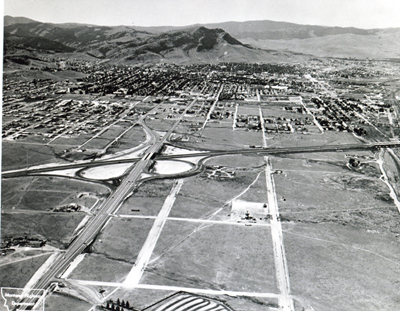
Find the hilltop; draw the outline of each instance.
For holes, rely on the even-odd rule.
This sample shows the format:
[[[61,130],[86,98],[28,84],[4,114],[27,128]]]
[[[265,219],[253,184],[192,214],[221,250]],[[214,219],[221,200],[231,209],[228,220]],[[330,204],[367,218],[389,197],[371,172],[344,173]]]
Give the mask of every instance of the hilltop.
[[[302,60],[312,57],[343,57],[383,59],[400,57],[400,29],[360,29],[352,27],[330,27],[268,21],[228,22],[223,23],[172,27],[102,26],[72,23],[56,24],[34,21],[29,18],[5,16],[4,45],[6,59],[22,55],[27,58],[35,57],[39,53],[58,53],[69,54],[64,56],[84,58],[106,62],[125,64],[152,61],[187,63],[232,61],[261,62],[288,62]]]
[[[230,22],[207,24],[202,25],[211,28],[222,28],[243,43],[252,45],[254,47],[262,49],[270,49],[296,53],[309,54],[321,57],[338,57],[371,58],[379,59],[388,58],[400,58],[400,28],[376,29],[362,29],[351,27],[334,27],[310,25],[304,25],[292,23],[263,20],[259,21]],[[154,33],[170,30],[176,30],[180,27],[135,27],[135,29]]]
[[[29,59],[33,58],[38,54],[58,53],[69,54],[70,57],[85,56],[99,61],[126,64],[145,61],[188,62],[253,61],[275,61],[290,59],[293,55],[289,53],[281,53],[274,51],[255,48],[238,40],[221,28],[209,28],[202,26],[195,26],[183,29],[177,29],[164,32],[152,32],[141,30],[126,26],[117,26],[113,27],[76,24],[59,24],[43,23],[27,19],[6,17],[7,24],[4,28],[4,41],[5,59],[10,60],[17,55]]]

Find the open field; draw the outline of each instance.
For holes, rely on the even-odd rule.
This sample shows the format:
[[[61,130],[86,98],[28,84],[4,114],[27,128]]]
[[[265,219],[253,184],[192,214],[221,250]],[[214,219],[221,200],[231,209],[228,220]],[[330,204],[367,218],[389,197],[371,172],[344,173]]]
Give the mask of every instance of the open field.
[[[111,299],[115,301],[118,299],[122,300],[129,301],[130,305],[141,310],[142,310],[159,301],[175,293],[175,291],[161,291],[157,290],[139,289],[126,290],[121,288],[112,295]]]
[[[97,254],[101,254],[110,259],[122,261],[133,264],[146,238],[153,223],[153,219],[145,220],[147,219],[139,219],[125,218],[123,219],[113,218],[105,229],[101,232],[93,246],[93,252]]]
[[[119,139],[117,144],[112,145],[108,150],[108,153],[112,154],[117,152],[122,151],[133,148],[137,146],[141,143],[145,141],[146,137],[146,136],[143,130],[139,126],[135,126],[126,133]]]
[[[265,164],[264,158],[260,156],[242,155],[229,155],[225,156],[221,156],[215,157],[210,158],[205,161],[205,165],[209,165],[222,166],[237,168],[259,168]]]
[[[213,219],[226,219],[230,213],[231,201],[236,198],[245,200],[245,198],[261,202],[265,201],[265,193],[261,190],[262,184],[257,183],[258,179],[262,178],[260,169],[248,171],[238,171],[233,179],[222,180],[210,179],[203,175],[204,174],[186,178],[182,188],[178,194],[173,208],[171,212],[171,217],[199,218],[204,219],[210,217],[213,213],[218,212]],[[253,181],[255,183],[253,188]]]
[[[173,124],[176,121],[174,120],[169,120],[158,118],[148,118],[150,117],[146,118],[145,122],[148,127],[156,131],[167,132]]]
[[[7,287],[24,288],[26,284],[35,273],[50,256],[50,254],[45,254],[45,255],[28,259],[21,261],[0,266],[0,287]]]
[[[91,306],[90,304],[82,300],[72,297],[61,294],[56,293],[46,298],[45,303],[45,310],[56,311],[68,311],[72,310],[77,311],[87,311]]]
[[[113,139],[97,137],[99,138],[95,138],[85,145],[84,148],[91,150],[92,149],[97,150],[101,150],[105,148],[112,140]]]
[[[103,198],[109,194],[109,190],[104,186],[97,184],[70,179],[54,177],[29,177],[25,178],[2,179],[2,210],[23,210],[46,211],[56,207],[68,205],[72,203],[76,203],[89,208],[96,202],[92,197]],[[91,194],[91,199],[81,195],[87,193]]]
[[[126,215],[133,215],[152,216],[156,216],[161,208],[165,198],[164,196],[154,197],[150,197],[140,196],[134,195],[124,202],[120,208],[117,214]]]
[[[399,234],[399,230],[396,221],[398,211],[389,195],[389,189],[380,179],[376,167],[367,167],[365,172],[353,171],[343,164],[338,166],[338,162],[321,159],[312,161],[308,160],[274,158],[274,168],[282,169],[282,173],[275,176],[276,191],[282,220],[285,221],[311,223],[336,223],[352,227],[384,233]]]
[[[53,145],[68,145],[71,147],[77,147],[82,144],[94,136],[90,134],[80,134],[78,137],[77,135],[71,136],[66,135],[58,138],[51,143],[50,146]]]
[[[266,133],[267,145],[269,147],[288,147],[311,146],[338,145],[341,144],[363,144],[350,133],[340,133],[332,131],[325,131],[323,134],[319,133],[308,134],[294,133],[290,134],[270,133]]]
[[[6,141],[2,140],[2,170],[5,171],[14,169],[18,169],[35,165],[38,165],[50,163],[67,163],[67,162],[57,157],[52,147],[43,145],[42,143],[36,144],[22,143],[21,141],[11,142]]]
[[[30,237],[36,237],[46,239],[48,244],[63,249],[68,245],[73,237],[72,234],[75,229],[85,216],[85,214],[79,212],[77,213],[52,213],[40,214],[20,213],[16,214],[2,213],[1,217],[2,221],[1,231],[3,236],[8,235],[14,236],[16,237],[28,235]]]
[[[368,232],[355,228],[334,224],[291,224],[284,227],[284,239],[290,274],[292,292],[295,297],[301,297],[303,305],[310,305],[316,310],[327,311],[338,310],[397,310],[399,303],[398,294],[399,264],[398,259],[400,254],[395,238],[388,237],[372,232]]]
[[[276,292],[274,265],[270,232],[268,227],[261,228],[229,225],[209,225],[191,224],[172,221],[168,221],[165,228],[154,251],[152,259],[143,276],[143,283],[148,284],[166,285],[212,289],[259,292]]]
[[[161,208],[163,204],[165,199],[169,193],[172,187],[174,181],[169,179],[164,179],[160,180],[151,180],[147,181],[140,185],[140,187],[136,189],[133,195],[131,196],[123,203],[118,211],[118,214],[125,215],[133,215],[152,216],[156,216]]]
[[[87,280],[91,280],[109,282],[122,282],[131,269],[133,264],[120,260],[116,260],[100,254],[92,253],[85,256],[84,260],[79,264],[69,276],[70,279]]]

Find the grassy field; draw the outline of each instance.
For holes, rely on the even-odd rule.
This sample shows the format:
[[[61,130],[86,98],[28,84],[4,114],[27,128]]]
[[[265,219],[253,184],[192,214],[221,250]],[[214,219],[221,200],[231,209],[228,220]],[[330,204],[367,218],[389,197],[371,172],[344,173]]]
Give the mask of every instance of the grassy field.
[[[165,196],[154,197],[150,197],[134,195],[124,202],[118,211],[118,214],[123,215],[137,215],[152,216],[156,216],[161,208],[165,200]]]
[[[294,133],[292,134],[266,133],[267,143],[267,147],[288,147],[311,146],[338,145],[343,144],[364,144],[349,133],[341,133],[330,131],[325,131],[322,136],[321,133],[309,134]]]
[[[261,132],[242,130],[238,130],[232,131],[232,127],[229,127],[225,125],[209,124],[205,129],[202,137],[205,141],[200,143],[198,146],[205,149],[216,150],[225,150],[234,149],[247,148],[251,145],[262,145],[262,134]]]
[[[27,235],[31,237],[36,237],[46,239],[48,244],[60,248],[64,248],[68,245],[72,238],[72,233],[85,216],[85,213],[70,213],[66,214],[62,213],[35,214],[27,213],[21,213],[15,214],[3,213],[1,217],[1,230],[2,236],[7,235],[15,236],[15,237]]]
[[[108,128],[107,130],[97,137],[93,139],[85,145],[85,148],[90,149],[100,149],[104,148],[133,124],[129,123],[131,122],[120,122]]]
[[[84,148],[89,149],[100,149],[100,150],[106,147],[113,139],[109,138],[102,138],[98,137],[93,139],[84,146]]]
[[[93,246],[93,252],[97,254],[102,254],[108,258],[111,259],[122,261],[133,264],[146,239],[154,220],[152,219],[145,219],[123,218],[125,219],[114,218],[109,223],[105,229],[101,233]]]
[[[69,137],[67,136],[62,136],[58,138],[51,143],[50,146],[52,145],[56,146],[57,145],[67,145],[71,147],[76,147],[82,144],[88,140],[93,137],[94,134],[81,134],[78,136]]]
[[[144,275],[142,283],[151,284],[192,287],[200,288],[263,292],[276,292],[274,265],[270,228],[266,227],[262,228],[226,225],[203,225],[172,221],[168,221],[153,254],[151,261]]]
[[[207,165],[223,166],[237,168],[258,168],[266,164],[263,157],[259,156],[254,156],[232,155],[227,155],[225,156],[221,156],[209,158],[205,163]]]
[[[78,198],[79,194],[84,193],[89,193],[100,198],[109,195],[109,189],[102,185],[70,179],[53,177],[23,177],[21,178],[2,179],[2,190],[1,197],[3,210],[24,210],[47,211],[57,206],[66,205],[73,203],[77,203],[82,204],[86,202],[91,203],[87,200]],[[94,199],[90,202],[94,205]],[[85,206],[89,208],[92,206]]]
[[[141,143],[145,141],[146,137],[145,133],[144,132],[140,127],[137,126],[131,129],[119,139],[118,144],[114,145],[108,149],[108,153],[114,153],[119,151],[123,151],[137,146]]]
[[[273,158],[273,164],[275,169],[282,169],[283,173],[274,176],[280,213],[283,221],[289,221],[311,223],[336,223],[363,229],[393,234],[399,234],[398,224],[398,211],[389,195],[389,189],[379,178],[379,174],[376,166],[369,167],[363,172],[353,171],[344,165],[345,162],[323,159],[313,161],[307,160]]]
[[[33,144],[23,143],[19,141],[15,142],[2,141],[2,170],[5,171],[9,170],[25,168],[30,166],[51,163],[67,163],[67,162],[57,157],[52,147],[43,145],[42,143],[38,144]]]
[[[144,183],[138,188],[135,190],[134,194],[125,201],[124,202],[118,211],[118,214],[142,215],[149,216],[156,216],[164,203],[165,199],[168,195],[172,187],[174,180],[165,179],[163,180],[151,180]]]
[[[148,127],[156,131],[160,131],[164,132],[168,131],[175,121],[176,120],[172,120],[160,119],[161,118],[154,119],[146,118],[145,122]]]
[[[54,293],[45,299],[45,310],[56,311],[68,311],[72,310],[77,311],[86,311],[90,309],[91,305],[88,303],[84,301],[68,296],[60,294],[56,294]]]
[[[24,288],[26,284],[34,274],[41,266],[50,256],[50,253],[45,255],[28,259],[22,261],[0,266],[0,287],[7,287]]]
[[[122,261],[111,259],[106,257],[106,256],[93,253],[90,254],[85,256],[84,260],[79,264],[69,276],[70,279],[87,280],[110,282],[122,282],[130,271],[133,264]]]
[[[226,219],[230,213],[230,206],[229,202],[236,197],[240,198],[263,201],[265,200],[265,194],[258,182],[247,190],[246,190],[257,178],[259,172],[258,170],[247,172],[243,171],[236,174],[235,178],[226,180],[221,180],[209,179],[203,175],[199,175],[188,178],[186,178],[182,187],[176,198],[176,200],[171,212],[171,217],[199,218],[204,219],[209,217],[214,213],[219,211],[213,219]],[[240,196],[241,192],[244,194]]]
[[[290,275],[292,293],[296,296],[302,297],[304,303],[312,306],[315,310],[328,311],[339,310],[344,311],[349,310],[397,310],[399,305],[398,292],[399,266],[398,259],[400,254],[396,239],[346,226],[331,224],[290,224],[284,231],[284,240]]]

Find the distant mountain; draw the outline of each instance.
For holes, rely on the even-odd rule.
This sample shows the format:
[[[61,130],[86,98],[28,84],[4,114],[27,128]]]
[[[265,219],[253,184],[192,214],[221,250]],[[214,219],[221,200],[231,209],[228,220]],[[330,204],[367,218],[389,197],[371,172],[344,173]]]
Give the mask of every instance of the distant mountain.
[[[266,21],[250,21],[246,22],[231,22],[215,24],[208,24],[207,27],[221,27],[243,43],[248,44],[261,49],[271,49],[283,51],[310,54],[321,57],[338,57],[371,58],[379,59],[386,58],[400,58],[400,28],[384,29],[360,29],[352,27],[332,27],[294,24],[293,23]]]
[[[329,27],[323,26],[305,25],[283,22],[279,22],[265,20],[265,21],[232,22],[221,23],[217,24],[208,24],[207,27],[220,27],[231,33],[234,36],[238,38],[267,39],[273,40],[286,39],[303,39],[328,36],[333,35],[351,34],[360,35],[367,35],[375,33],[375,30],[360,29],[352,27]]]
[[[352,27],[331,27],[323,26],[303,25],[285,22],[280,22],[265,20],[261,21],[229,22],[195,25],[188,27],[203,26],[210,28],[221,28],[240,40],[240,38],[265,39],[279,40],[280,39],[302,39],[327,36],[332,35],[350,34],[363,35],[367,35],[375,33],[378,30],[372,30],[360,29]],[[140,30],[154,33],[181,29],[189,26],[181,27],[163,26],[161,27],[134,27],[138,30]]]
[[[242,43],[221,28],[211,29],[201,26],[192,27],[159,33],[152,33],[126,26],[117,26],[113,27],[76,24],[59,24],[44,23],[24,19],[22,23],[18,23],[19,19],[10,18],[7,26],[4,27],[4,42],[5,56],[20,54],[24,51],[42,53],[72,53],[85,54],[96,59],[118,63],[129,63],[141,61],[164,60],[204,62],[227,60],[232,61],[240,61],[244,58],[248,61],[260,61],[264,58],[274,58],[278,54],[273,55],[269,52],[256,49]]]
[[[9,53],[11,49],[25,49],[41,51],[48,51],[50,50],[56,52],[73,52],[74,49],[63,44],[55,41],[40,37],[27,37],[11,35],[8,33],[4,33],[4,43],[5,41],[4,48],[5,54]]]
[[[388,29],[362,29],[351,27],[335,27],[304,25],[284,22],[266,21],[229,22],[209,24],[202,25],[209,28],[222,28],[241,42],[260,49],[267,49],[278,50],[282,52],[309,54],[322,57],[330,57],[383,58],[400,58],[400,28]],[[138,30],[155,33],[161,31],[181,29],[178,27],[134,27]]]
[[[304,25],[283,22],[263,21],[234,22],[178,27],[167,26],[163,27],[101,26],[71,23],[57,24],[43,23],[22,17],[5,16],[4,39],[5,56],[25,51],[43,53],[75,53],[108,62],[127,63],[158,60],[179,62],[250,61],[258,62],[281,61],[289,61],[306,58],[312,56],[332,57],[385,58],[400,58],[400,29],[366,29]]]
[[[28,18],[22,17],[14,17],[6,15],[5,17],[4,15],[4,26],[8,26],[14,24],[20,24],[36,22],[33,20]]]

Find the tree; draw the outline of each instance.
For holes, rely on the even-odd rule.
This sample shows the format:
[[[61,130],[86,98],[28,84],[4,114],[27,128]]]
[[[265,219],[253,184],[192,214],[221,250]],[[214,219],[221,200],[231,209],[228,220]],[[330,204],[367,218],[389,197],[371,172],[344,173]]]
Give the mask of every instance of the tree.
[[[117,301],[117,305],[120,306],[121,304],[120,300],[119,299],[118,297]]]
[[[123,299],[122,302],[121,306],[124,307],[125,307],[125,301]]]
[[[126,308],[130,308],[130,306],[129,301],[126,301],[126,305],[125,303]]]

